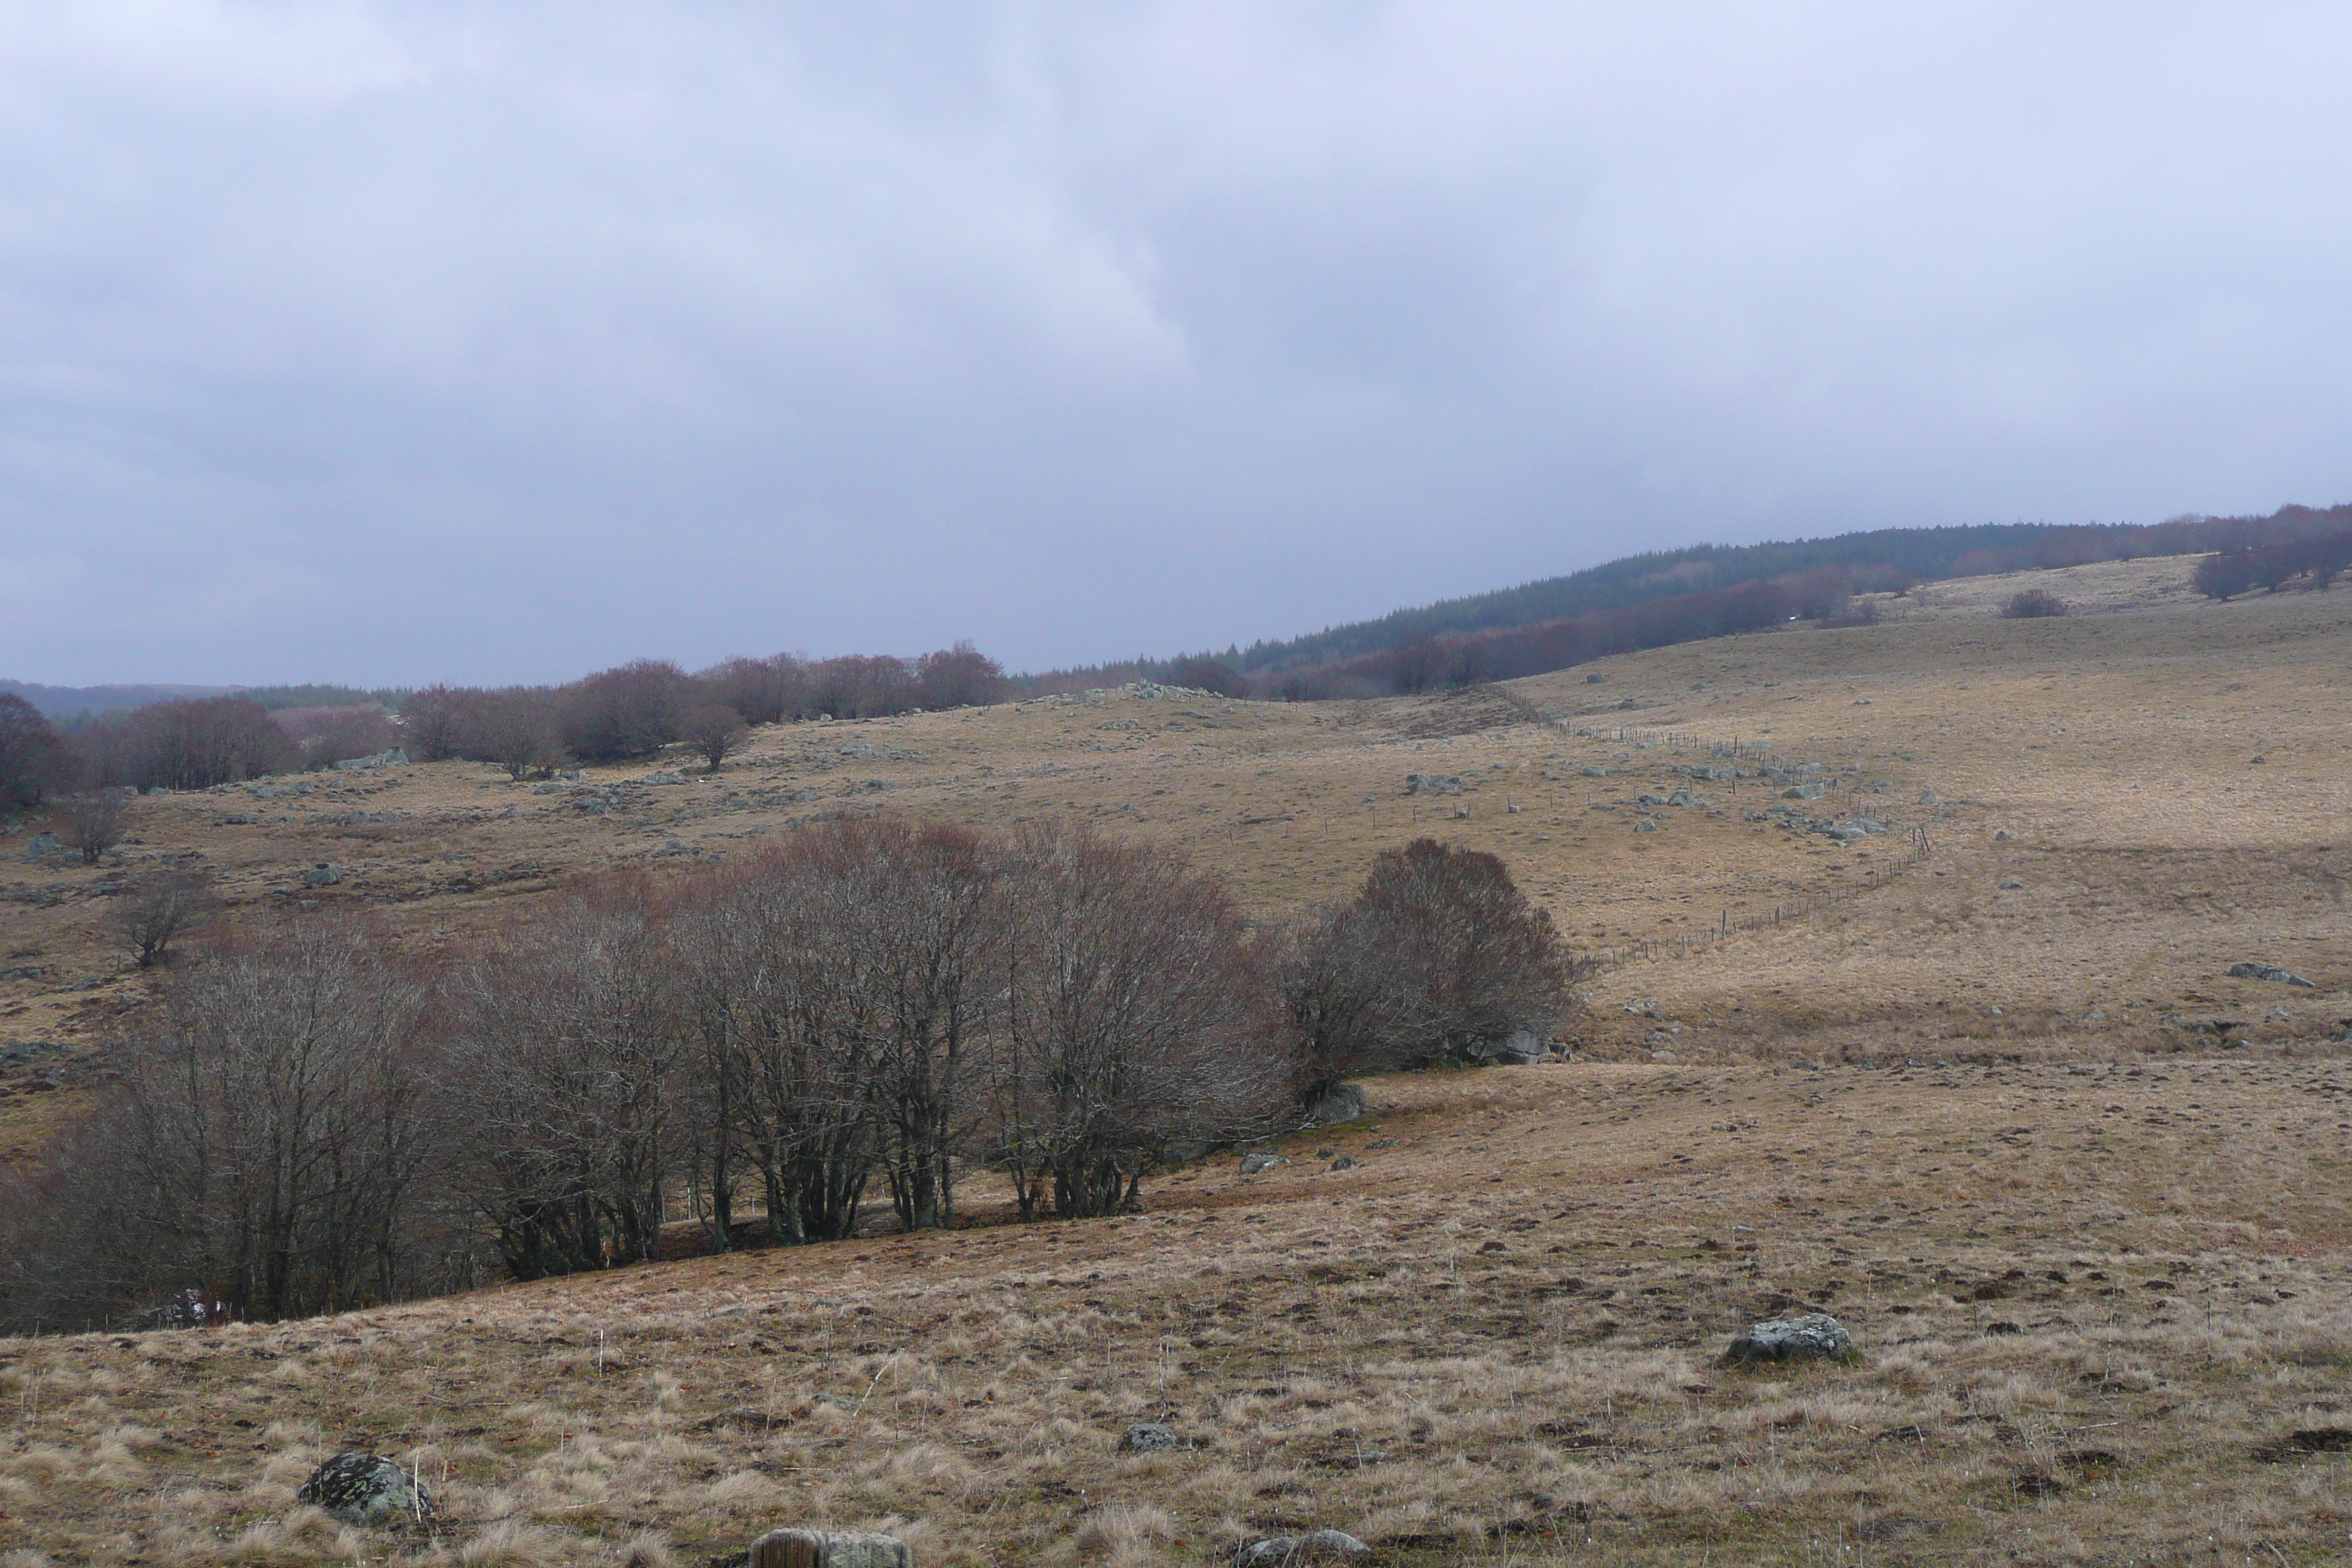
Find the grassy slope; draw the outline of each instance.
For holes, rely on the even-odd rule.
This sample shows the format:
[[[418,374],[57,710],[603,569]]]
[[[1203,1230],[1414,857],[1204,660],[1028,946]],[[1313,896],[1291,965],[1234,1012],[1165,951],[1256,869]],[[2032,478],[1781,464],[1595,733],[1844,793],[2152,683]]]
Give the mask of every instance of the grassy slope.
[[[615,1561],[641,1531],[698,1563],[777,1521],[902,1520],[929,1562],[1197,1562],[1242,1531],[1322,1522],[1382,1540],[1402,1563],[1605,1561],[1910,1562],[2337,1561],[2352,1522],[2338,1459],[2257,1459],[2284,1433],[2339,1425],[2352,1336],[2346,1263],[2344,857],[2352,596],[2299,594],[2215,608],[2187,604],[2176,563],[2146,563],[1946,586],[1885,626],[1671,648],[1519,686],[1566,722],[1756,737],[1853,774],[1874,809],[1931,831],[1929,864],[1802,921],[1601,975],[1580,1064],[1377,1083],[1371,1124],[1287,1141],[1292,1164],[1244,1182],[1228,1162],[1154,1183],[1147,1215],[702,1260],[273,1329],[0,1344],[0,1528],[54,1562],[316,1561],[335,1536],[287,1507],[310,1463],[344,1445],[450,1466],[440,1537],[377,1537],[373,1549],[510,1562]],[[1574,930],[1601,942],[1684,931],[1861,878],[1864,855],[1743,821],[1764,792],[1744,783],[1638,837],[1621,801],[1693,753],[1560,735],[1495,694],[1307,710],[1119,700],[772,731],[723,784],[664,786],[604,817],[452,766],[333,804],[201,795],[154,802],[134,854],[200,852],[256,902],[324,858],[412,943],[463,940],[568,868],[748,848],[788,815],[877,803],[992,823],[1055,811],[1185,843],[1270,912],[1339,889],[1374,847],[1428,828],[1405,772],[1480,777],[1445,833],[1500,850]],[[88,992],[20,982],[0,995],[0,1030],[88,1036],[142,1004],[90,944],[89,873],[9,865],[6,948],[39,947]],[[1787,1303],[1828,1305],[1855,1327],[1863,1366],[1754,1375],[1712,1364],[1733,1328]],[[2037,581],[2104,612],[2058,623],[2002,623],[1991,606]],[[1141,1458],[1111,1451],[1128,1420],[1167,1418],[1194,1447]],[[2317,992],[2227,979],[2250,956],[2301,969]],[[2228,1051],[2194,1024],[2242,1022]]]

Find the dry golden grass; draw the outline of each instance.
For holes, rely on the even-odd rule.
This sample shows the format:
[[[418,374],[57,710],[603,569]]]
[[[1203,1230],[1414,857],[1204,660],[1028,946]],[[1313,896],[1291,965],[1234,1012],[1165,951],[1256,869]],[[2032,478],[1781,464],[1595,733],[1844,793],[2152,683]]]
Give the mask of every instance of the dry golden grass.
[[[0,1502],[19,1546],[51,1563],[410,1561],[478,1563],[721,1562],[777,1521],[890,1527],[937,1563],[1200,1563],[1244,1534],[1329,1524],[1377,1542],[1390,1563],[1630,1562],[1907,1562],[2339,1561],[2352,1529],[2352,1492],[2339,1456],[2260,1457],[2293,1432],[2343,1426],[2351,1352],[2341,1063],[2230,1058],[1832,1068],[1595,1064],[1381,1080],[1368,1122],[1286,1140],[1287,1166],[1245,1180],[1224,1160],[1163,1182],[1144,1215],[1078,1226],[1003,1226],[688,1261],[282,1327],[19,1341],[0,1349]],[[433,1528],[344,1532],[291,1500],[309,1468],[341,1447],[368,1447],[420,1466],[446,1506]],[[1791,1305],[1828,1307],[1856,1331],[1863,1364],[1747,1373],[1715,1362],[1732,1328]],[[1115,1452],[1126,1423],[1166,1420],[1189,1447],[1145,1457]]]
[[[1444,835],[1497,851],[1581,942],[1693,936],[1690,955],[1603,973],[1574,1065],[1379,1081],[1367,1123],[1285,1141],[1290,1164],[1245,1181],[1229,1158],[1151,1184],[1147,1215],[1078,1226],[1012,1226],[976,1176],[971,1230],[698,1260],[281,1327],[0,1342],[0,1563],[722,1563],[771,1524],[887,1525],[943,1563],[1199,1563],[1244,1534],[1327,1524],[1379,1542],[1389,1563],[2315,1563],[2352,1551],[2345,1458],[2279,1450],[2293,1432],[2351,1426],[2352,1291],[2347,1289],[2345,829],[2352,710],[2352,595],[2292,594],[2210,607],[2185,594],[2185,563],[2147,562],[1939,585],[1875,626],[1695,644],[1464,696],[1305,708],[1127,698],[768,731],[718,781],[644,789],[607,816],[452,763],[287,801],[232,792],[148,802],[135,856],[200,855],[248,909],[312,898],[366,901],[404,942],[465,942],[570,870],[746,851],[796,816],[880,806],[989,824],[1057,813],[1183,844],[1268,914],[1343,890],[1376,849],[1431,827],[1407,772],[1477,776]],[[1717,922],[1858,882],[1887,841],[1845,849],[1742,820],[1769,793],[1743,781],[1637,837],[1620,805],[1697,754],[1561,734],[1522,704],[1575,725],[1735,735],[1837,771],[1874,812],[1933,836],[1929,863],[1803,921],[1712,942]],[[59,976],[0,989],[0,1037],[87,1040],[143,1004],[95,944],[91,872],[8,865],[4,952],[37,948]],[[310,1464],[343,1447],[373,1447],[446,1478],[444,1520],[406,1532],[342,1532],[291,1500]],[[1862,1364],[1748,1374],[1715,1363],[1731,1331],[1787,1305],[1825,1305],[1854,1327]],[[2000,621],[2009,593],[2048,584],[2089,613],[2058,621]],[[1115,1452],[1126,1423],[1165,1419],[1191,1447],[1146,1457]],[[19,1148],[62,1094],[0,1099]],[[2285,963],[2316,990],[2227,978],[2238,959]],[[282,893],[317,859],[347,868],[339,888]]]

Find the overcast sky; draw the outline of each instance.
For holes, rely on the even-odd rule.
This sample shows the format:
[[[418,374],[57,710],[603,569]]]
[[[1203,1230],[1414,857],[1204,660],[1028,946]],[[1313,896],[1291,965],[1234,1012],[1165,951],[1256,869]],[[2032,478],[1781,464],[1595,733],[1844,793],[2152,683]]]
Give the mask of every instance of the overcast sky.
[[[2337,5],[1733,5],[830,3],[264,4],[0,2],[0,675],[46,681],[540,681],[650,653],[699,665],[735,651],[919,651],[969,636],[1016,668],[1250,641],[1680,543],[1986,521],[2139,521],[2352,499],[2352,9]]]

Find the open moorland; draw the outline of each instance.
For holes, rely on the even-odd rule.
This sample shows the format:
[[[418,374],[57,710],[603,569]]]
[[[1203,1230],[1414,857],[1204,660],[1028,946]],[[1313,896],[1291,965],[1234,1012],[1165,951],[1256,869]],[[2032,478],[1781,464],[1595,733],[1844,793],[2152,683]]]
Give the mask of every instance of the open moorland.
[[[208,867],[233,913],[351,903],[410,949],[474,942],[578,872],[740,857],[822,815],[884,811],[993,826],[1056,814],[1183,847],[1265,917],[1342,893],[1377,851],[1424,833],[1496,851],[1599,969],[1567,1064],[1375,1079],[1362,1121],[1280,1139],[1281,1165],[1245,1178],[1227,1154],[1147,1184],[1143,1215],[1019,1226],[988,1173],[971,1174],[963,1229],[655,1265],[293,1324],[0,1341],[0,1563],[728,1563],[773,1523],[892,1523],[928,1563],[1208,1563],[1246,1538],[1330,1525],[1398,1563],[2336,1563],[2352,1550],[2352,1284],[2347,1284],[2352,771],[2352,595],[2296,591],[2209,605],[2172,558],[1959,581],[1878,604],[1879,623],[1688,644],[1489,689],[1354,703],[1263,705],[1147,689],[866,722],[771,726],[712,778],[674,761],[521,785],[465,763],[318,776],[144,800],[119,865],[10,856],[0,872],[0,1139],[21,1153],[70,1112],[154,994],[100,939],[107,888],[162,862]],[[349,1447],[396,1456],[438,1484],[443,1517],[401,1531],[346,1532],[292,1500],[312,1465]],[[1855,1332],[1859,1363],[1751,1373],[1717,1363],[1734,1330],[1799,1305],[1832,1310]],[[1998,605],[2039,585],[2077,606],[2066,618],[2002,620]],[[1135,1421],[1173,1426],[1177,1451],[1117,1452]],[[2311,984],[2231,976],[2238,963],[2280,966]]]

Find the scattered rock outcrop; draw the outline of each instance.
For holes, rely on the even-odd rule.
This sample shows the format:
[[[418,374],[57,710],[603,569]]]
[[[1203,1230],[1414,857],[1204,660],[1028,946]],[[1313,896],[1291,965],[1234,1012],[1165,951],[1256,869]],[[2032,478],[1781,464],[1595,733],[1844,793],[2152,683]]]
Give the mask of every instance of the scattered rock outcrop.
[[[2231,966],[2227,973],[2231,977],[2253,979],[2282,984],[2298,987],[2315,988],[2315,983],[2290,971],[2276,966],[2249,963],[2240,963]]]
[[[1121,1452],[1145,1453],[1172,1450],[1181,1446],[1175,1431],[1164,1425],[1154,1423],[1138,1423],[1129,1426],[1121,1439],[1119,1448]]]

